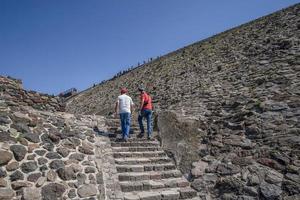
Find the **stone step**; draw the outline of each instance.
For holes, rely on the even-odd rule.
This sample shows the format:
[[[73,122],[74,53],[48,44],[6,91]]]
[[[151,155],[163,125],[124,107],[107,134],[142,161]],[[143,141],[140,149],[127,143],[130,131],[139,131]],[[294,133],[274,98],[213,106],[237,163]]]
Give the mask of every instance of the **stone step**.
[[[158,141],[155,138],[147,139],[147,137],[139,138],[135,135],[130,135],[130,138],[128,138],[127,142],[145,142]],[[120,135],[118,135],[110,139],[112,143],[113,142],[123,142],[122,136]]]
[[[172,160],[168,157],[150,157],[148,158],[117,158],[115,159],[115,163],[118,165],[134,165],[149,164],[153,164],[153,163],[157,164],[170,163]]]
[[[177,178],[182,177],[182,173],[178,170],[172,170],[168,171],[159,171],[141,172],[130,172],[120,173],[118,174],[119,180],[120,181],[133,181],[152,180],[158,180],[170,178]]]
[[[184,187],[188,187],[190,184],[186,179],[182,178],[170,178],[168,179],[155,180],[135,181],[136,182],[128,181],[120,182],[121,189],[123,192],[142,191],[148,191],[153,189],[166,188]]]
[[[132,140],[134,141],[122,142],[111,142],[111,146],[114,147],[158,147],[160,145],[158,141],[140,141]]]
[[[196,191],[188,187],[187,189],[185,188],[170,188],[156,189],[149,191],[145,191],[125,192],[124,195],[124,200],[177,200],[181,199],[192,200],[201,200],[200,197],[195,196],[197,195]],[[189,193],[188,195],[188,191],[189,189]]]
[[[166,153],[163,151],[150,151],[148,152],[117,152],[113,153],[114,158],[131,158],[129,157],[135,158],[142,157],[146,158],[153,157],[166,157]]]
[[[159,151],[163,149],[160,147],[112,147],[113,151],[116,152],[140,152],[155,151]]]
[[[124,172],[139,172],[156,171],[163,171],[172,170],[176,169],[176,167],[173,163],[169,162],[171,163],[160,164],[156,164],[138,165],[116,165],[117,170],[119,173]]]

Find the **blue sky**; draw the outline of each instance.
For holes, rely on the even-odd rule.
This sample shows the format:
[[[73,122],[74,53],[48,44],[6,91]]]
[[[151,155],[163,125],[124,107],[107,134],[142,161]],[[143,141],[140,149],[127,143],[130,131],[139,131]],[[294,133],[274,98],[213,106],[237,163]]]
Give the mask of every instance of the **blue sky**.
[[[249,1],[235,0],[111,0],[0,0],[0,75],[8,75],[22,79],[25,88],[51,94],[56,94],[72,87],[82,90],[105,79],[108,79],[121,70],[153,57],[165,54],[228,29],[299,2],[294,0],[253,0]]]

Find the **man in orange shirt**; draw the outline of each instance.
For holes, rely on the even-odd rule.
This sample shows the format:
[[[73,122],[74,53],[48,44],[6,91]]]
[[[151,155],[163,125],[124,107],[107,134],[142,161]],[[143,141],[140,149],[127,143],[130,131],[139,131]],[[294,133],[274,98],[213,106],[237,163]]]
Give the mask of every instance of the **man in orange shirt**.
[[[147,122],[147,133],[148,139],[150,139],[152,134],[151,120],[152,116],[152,111],[153,107],[152,104],[152,100],[150,96],[146,93],[144,88],[143,87],[139,87],[138,89],[140,92],[140,97],[141,101],[139,109],[139,113],[138,120],[141,132],[138,136],[139,137],[143,137],[144,135],[144,129],[143,122],[143,118],[146,118]]]

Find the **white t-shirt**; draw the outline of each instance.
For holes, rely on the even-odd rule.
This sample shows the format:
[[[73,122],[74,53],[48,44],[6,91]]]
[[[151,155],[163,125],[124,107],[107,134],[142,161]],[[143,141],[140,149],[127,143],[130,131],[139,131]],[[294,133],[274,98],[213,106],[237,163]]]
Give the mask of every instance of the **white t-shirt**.
[[[119,113],[131,113],[130,105],[133,105],[133,101],[132,101],[131,97],[127,96],[129,95],[123,94],[119,96],[118,97],[119,109]]]

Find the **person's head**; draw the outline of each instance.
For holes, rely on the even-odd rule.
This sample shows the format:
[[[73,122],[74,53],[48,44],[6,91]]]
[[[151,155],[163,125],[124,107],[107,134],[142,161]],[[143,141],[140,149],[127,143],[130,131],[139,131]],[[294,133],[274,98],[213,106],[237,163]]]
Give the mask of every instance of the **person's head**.
[[[125,94],[129,91],[125,88],[122,88],[120,92],[122,93],[120,94]]]
[[[139,86],[138,89],[140,92],[144,92],[145,90],[146,89],[142,86]]]

